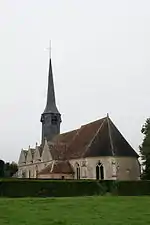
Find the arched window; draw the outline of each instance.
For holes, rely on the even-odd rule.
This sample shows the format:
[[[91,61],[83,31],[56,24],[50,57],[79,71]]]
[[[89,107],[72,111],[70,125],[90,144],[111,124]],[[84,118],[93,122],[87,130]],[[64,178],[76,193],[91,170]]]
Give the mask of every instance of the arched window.
[[[104,178],[104,168],[101,162],[98,162],[97,166],[96,164],[96,179],[99,180],[103,180]]]
[[[78,163],[76,163],[76,178],[79,179],[80,179],[80,167]]]
[[[99,167],[100,166],[96,165],[96,179],[99,180],[100,173],[99,172]]]

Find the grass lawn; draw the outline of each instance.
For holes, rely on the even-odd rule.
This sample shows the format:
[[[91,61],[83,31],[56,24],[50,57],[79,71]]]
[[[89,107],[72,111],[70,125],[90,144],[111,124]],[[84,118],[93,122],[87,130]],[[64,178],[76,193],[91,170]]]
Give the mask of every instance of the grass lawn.
[[[39,199],[29,198],[16,199],[0,198],[0,225],[8,224],[11,225],[76,225],[150,225],[150,197],[75,197],[73,198],[43,198]]]

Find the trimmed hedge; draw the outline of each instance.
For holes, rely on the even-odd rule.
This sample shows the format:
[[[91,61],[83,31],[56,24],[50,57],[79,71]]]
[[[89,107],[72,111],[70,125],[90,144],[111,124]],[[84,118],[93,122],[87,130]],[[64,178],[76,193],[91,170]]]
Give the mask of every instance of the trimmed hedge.
[[[150,195],[150,181],[106,181],[84,180],[45,180],[13,179],[9,179],[7,180],[0,180],[0,197],[62,197],[81,196],[104,195],[108,194],[115,195],[129,195],[127,196],[136,195]]]
[[[121,181],[116,183],[116,187],[117,193],[118,195],[129,196],[137,196],[146,195],[150,195],[150,181],[146,180],[144,182],[144,180],[142,181]]]
[[[18,179],[12,180],[14,179],[10,180],[4,180],[0,181],[0,196],[15,197],[24,197],[28,196],[37,197],[48,197],[77,196],[99,195],[102,195],[106,193],[106,186],[103,182],[103,185],[101,185],[100,186],[98,182],[88,181],[76,181],[70,180],[72,181],[58,180],[22,180]]]

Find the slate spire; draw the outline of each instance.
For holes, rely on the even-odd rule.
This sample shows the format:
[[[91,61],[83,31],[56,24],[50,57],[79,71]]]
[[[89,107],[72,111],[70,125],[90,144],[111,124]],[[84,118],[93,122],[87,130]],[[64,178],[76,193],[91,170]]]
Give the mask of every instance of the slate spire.
[[[53,77],[52,66],[51,57],[50,57],[49,61],[49,65],[48,80],[48,84],[47,97],[47,101],[46,106],[44,112],[45,113],[59,113],[59,112],[56,106],[55,95],[54,86]]]
[[[42,145],[44,145],[45,141],[45,140],[50,141],[52,140],[54,136],[58,135],[60,132],[61,115],[58,110],[56,104],[55,97],[54,84],[53,80],[52,65],[51,58],[50,56],[49,63],[48,81],[47,99],[46,106],[44,111],[41,116],[42,128]]]

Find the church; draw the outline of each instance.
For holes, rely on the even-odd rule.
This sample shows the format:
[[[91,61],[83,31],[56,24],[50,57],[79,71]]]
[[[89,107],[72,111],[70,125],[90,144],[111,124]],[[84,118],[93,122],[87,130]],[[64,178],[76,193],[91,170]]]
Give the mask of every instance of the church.
[[[51,57],[50,56],[49,65],[47,98],[46,106],[41,116],[42,130],[41,145],[36,144],[35,148],[22,149],[20,155],[18,165],[18,178],[56,179],[86,179],[109,180],[140,180],[140,164],[138,159],[138,155],[135,151],[122,135],[108,115],[105,117],[87,124],[83,125],[77,129],[72,131],[60,134],[61,115],[56,105],[54,85],[53,78]]]

